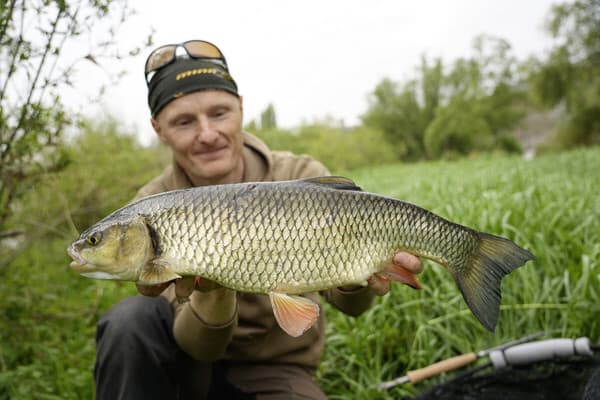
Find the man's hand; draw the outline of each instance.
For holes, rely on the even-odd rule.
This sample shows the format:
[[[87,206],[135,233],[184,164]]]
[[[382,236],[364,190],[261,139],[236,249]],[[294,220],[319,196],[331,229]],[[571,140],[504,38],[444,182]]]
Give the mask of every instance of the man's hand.
[[[178,298],[184,298],[189,297],[194,290],[198,290],[202,292],[207,292],[223,287],[215,282],[204,278],[189,276],[187,276],[180,279],[155,285],[146,285],[136,284],[139,293],[146,296],[154,297],[158,296],[171,284],[175,283],[175,293]]]
[[[167,282],[156,285],[146,285],[136,284],[137,289],[140,294],[145,296],[156,297],[160,295],[173,281],[169,282]]]
[[[420,274],[423,270],[423,266],[419,258],[409,253],[403,252],[399,252],[394,255],[392,262],[392,265],[396,267],[402,268],[412,274]],[[368,280],[368,285],[377,295],[382,296],[389,292],[390,288],[390,280],[383,274],[378,273],[371,276]]]
[[[214,281],[203,278],[196,276],[188,276],[183,278],[175,280],[175,293],[178,298],[186,298],[190,296],[194,290],[206,293],[223,287]]]

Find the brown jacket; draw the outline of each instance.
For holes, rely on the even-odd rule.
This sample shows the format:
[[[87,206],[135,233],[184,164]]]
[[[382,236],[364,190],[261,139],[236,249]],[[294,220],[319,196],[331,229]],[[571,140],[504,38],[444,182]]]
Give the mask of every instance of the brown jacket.
[[[323,310],[316,325],[297,338],[290,337],[280,329],[275,321],[268,296],[257,294],[237,293],[238,310],[237,315],[228,323],[222,326],[209,326],[200,319],[192,308],[191,303],[177,304],[172,284],[163,294],[171,303],[175,310],[175,338],[180,347],[194,358],[206,361],[221,359],[244,362],[269,362],[298,364],[313,369],[317,367],[324,344],[325,322]],[[330,174],[323,165],[307,156],[298,156],[288,152],[271,151],[264,143],[254,136],[244,133],[244,146],[243,155],[245,170],[244,182],[276,181],[305,178]],[[367,287],[350,292],[334,289],[321,293],[333,306],[350,315],[358,315],[369,307],[373,298],[373,293]],[[191,183],[181,168],[175,163],[165,169],[163,173],[140,189],[137,195],[139,197],[171,190],[192,187]],[[306,295],[318,302],[319,295],[314,293]]]

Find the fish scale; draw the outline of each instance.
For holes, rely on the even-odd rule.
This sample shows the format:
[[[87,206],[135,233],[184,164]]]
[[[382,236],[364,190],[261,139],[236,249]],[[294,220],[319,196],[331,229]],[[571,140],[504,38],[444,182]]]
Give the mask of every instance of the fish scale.
[[[185,275],[201,276],[241,292],[299,294],[340,286],[363,283],[375,273],[391,279],[403,280],[389,269],[394,254],[403,251],[431,259],[445,266],[451,273],[468,305],[479,320],[489,329],[494,329],[499,313],[501,278],[534,257],[508,239],[474,230],[447,220],[433,213],[410,203],[362,191],[349,179],[334,177],[321,177],[312,179],[281,182],[247,183],[201,187],[163,193],[142,199],[118,210],[87,230],[69,248],[76,268],[84,269],[82,253],[95,251],[86,242],[88,238],[117,224],[134,226],[149,233],[154,258],[129,261],[132,271],[112,273],[113,279],[131,279],[146,284],[154,284]]]
[[[159,219],[154,227],[160,236],[171,236],[162,250],[172,258],[182,258],[190,265],[190,269],[179,272],[203,276],[221,282],[226,282],[235,289],[254,292],[262,292],[276,288],[281,282],[296,281],[298,293],[323,289],[324,285],[337,284],[359,283],[378,270],[379,264],[386,260],[398,247],[390,248],[391,243],[399,243],[405,238],[415,238],[406,242],[406,247],[422,252],[420,244],[425,238],[420,239],[410,228],[418,224],[407,224],[413,216],[409,212],[394,225],[392,216],[402,215],[393,206],[403,205],[385,198],[371,199],[363,206],[381,210],[372,221],[363,221],[366,215],[358,205],[364,203],[362,192],[349,192],[344,196],[334,199],[328,188],[316,188],[308,194],[303,192],[304,188],[291,187],[287,190],[270,191],[263,197],[261,193],[250,190],[240,196],[244,201],[238,202],[235,198],[241,189],[234,187],[230,188],[229,196],[219,196],[216,190],[206,191],[206,195],[193,198],[184,197],[185,201],[175,203],[178,207],[166,209],[163,217]],[[225,242],[217,243],[216,239],[220,232],[239,236],[241,245],[237,250]],[[271,274],[258,281],[251,279],[253,267],[269,262]],[[208,215],[192,213],[186,209],[185,203],[191,201],[195,210],[212,210],[212,224],[201,222]],[[243,221],[250,221],[254,224],[265,228],[266,238],[249,235],[250,231]],[[202,224],[196,235],[187,227],[188,221],[179,217],[185,215],[195,215],[196,224]],[[362,252],[357,252],[361,240],[367,240],[369,246]],[[214,239],[206,241],[193,239],[197,236]],[[217,207],[217,203],[224,203],[229,207]],[[297,234],[301,229],[307,233],[302,236]],[[301,278],[299,272],[304,269],[306,273]],[[262,213],[256,213],[255,208],[260,207]],[[296,263],[289,262],[290,258],[296,258]],[[326,251],[337,247],[337,251]],[[172,213],[177,218],[169,218]],[[233,256],[224,258],[222,254]],[[190,254],[192,248],[197,250]],[[250,201],[255,198],[260,201]]]

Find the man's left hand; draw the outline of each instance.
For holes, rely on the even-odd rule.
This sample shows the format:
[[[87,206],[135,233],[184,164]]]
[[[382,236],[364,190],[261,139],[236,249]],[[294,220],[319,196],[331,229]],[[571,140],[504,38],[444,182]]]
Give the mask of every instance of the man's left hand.
[[[420,274],[423,270],[423,266],[419,257],[406,252],[397,252],[392,259],[392,264],[397,267],[402,268],[412,274]],[[377,295],[382,296],[389,292],[390,288],[390,280],[382,274],[373,274],[368,280],[368,285]]]

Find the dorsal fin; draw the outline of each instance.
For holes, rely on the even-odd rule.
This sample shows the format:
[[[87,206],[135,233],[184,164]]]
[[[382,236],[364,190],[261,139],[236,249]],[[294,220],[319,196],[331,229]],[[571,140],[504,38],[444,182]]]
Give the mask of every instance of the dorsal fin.
[[[308,183],[327,186],[333,189],[341,190],[362,191],[362,189],[354,183],[351,179],[343,177],[337,176],[323,176],[317,177],[304,179],[301,181]]]

